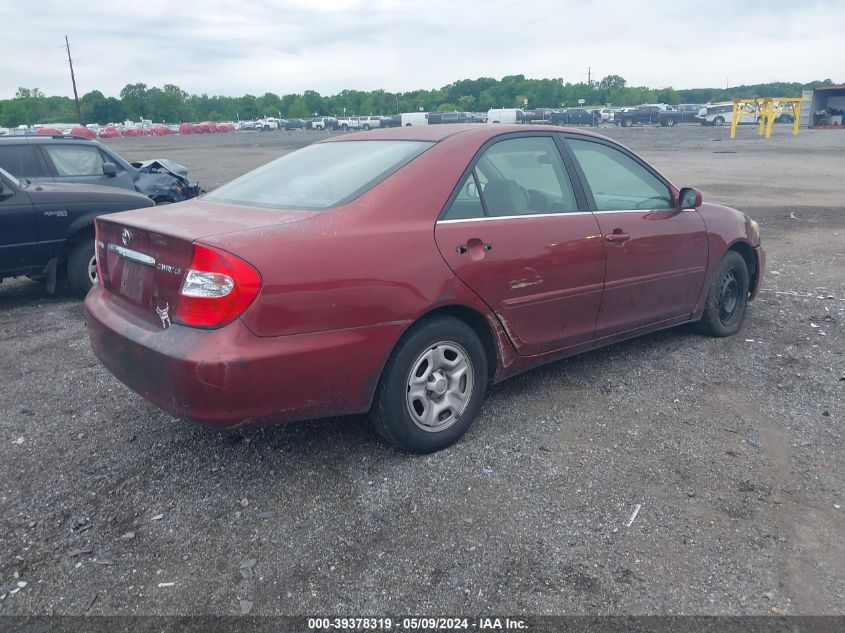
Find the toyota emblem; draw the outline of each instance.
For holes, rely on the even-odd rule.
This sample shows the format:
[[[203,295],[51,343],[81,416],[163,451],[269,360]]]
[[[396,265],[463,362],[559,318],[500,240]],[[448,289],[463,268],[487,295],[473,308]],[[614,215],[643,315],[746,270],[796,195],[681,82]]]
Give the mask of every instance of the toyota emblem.
[[[129,247],[131,243],[132,239],[132,235],[129,230],[124,228],[121,233],[122,242],[125,247]]]

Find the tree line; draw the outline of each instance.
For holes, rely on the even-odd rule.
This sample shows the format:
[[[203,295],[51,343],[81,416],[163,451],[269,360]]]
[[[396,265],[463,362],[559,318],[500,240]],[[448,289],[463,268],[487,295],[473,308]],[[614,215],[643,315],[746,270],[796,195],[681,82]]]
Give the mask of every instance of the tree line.
[[[326,97],[310,89],[301,94],[279,95],[269,92],[260,96],[248,95],[237,97],[204,94],[193,95],[172,84],[152,88],[143,83],[127,84],[117,97],[107,97],[97,90],[86,93],[79,99],[84,123],[104,123],[146,119],[159,122],[250,120],[269,116],[307,118],[318,115],[368,114],[383,115],[413,111],[484,111],[496,107],[536,107],[574,107],[582,100],[589,105],[633,106],[644,103],[706,103],[740,98],[800,96],[802,91],[820,85],[833,85],[830,79],[805,84],[780,82],[738,86],[722,89],[709,88],[678,90],[672,88],[654,89],[644,86],[629,86],[622,76],[609,75],[598,81],[571,83],[560,79],[528,79],[523,75],[511,75],[498,80],[493,78],[463,79],[438,89],[393,93],[382,90],[367,91],[347,90]],[[12,99],[0,100],[0,126],[9,127],[42,123],[75,122],[77,117],[73,100],[63,96],[46,96],[40,89],[20,87]]]

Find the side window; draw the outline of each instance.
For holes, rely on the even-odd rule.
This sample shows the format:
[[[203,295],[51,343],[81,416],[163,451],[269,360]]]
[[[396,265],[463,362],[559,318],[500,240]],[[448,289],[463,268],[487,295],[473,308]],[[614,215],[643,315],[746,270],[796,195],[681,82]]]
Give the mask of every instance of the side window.
[[[629,156],[621,151],[600,143],[575,139],[566,139],[583,171],[596,203],[597,210],[604,211],[646,209],[668,209],[673,207],[669,188],[648,170]]]
[[[59,176],[94,176],[103,175],[103,159],[97,148],[93,146],[87,147],[76,145],[44,145],[45,150],[53,163]]]
[[[502,216],[573,212],[578,210],[572,184],[557,146],[551,137],[525,137],[501,141],[488,149],[479,160],[477,168],[485,207],[490,217]]]
[[[38,156],[36,147],[31,145],[0,145],[0,167],[16,177],[23,178],[34,178],[47,176]]]
[[[472,171],[463,182],[457,196],[452,203],[446,213],[444,219],[451,220],[479,218],[484,217],[484,212],[476,182]]]
[[[101,159],[103,163],[110,163],[114,164],[116,168],[118,173],[125,171],[124,167],[120,163],[116,161],[106,153],[101,151]]]

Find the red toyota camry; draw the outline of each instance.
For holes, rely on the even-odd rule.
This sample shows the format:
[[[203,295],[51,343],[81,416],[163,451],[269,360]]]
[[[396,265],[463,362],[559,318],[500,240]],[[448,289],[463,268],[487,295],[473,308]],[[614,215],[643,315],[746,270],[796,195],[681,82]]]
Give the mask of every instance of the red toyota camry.
[[[347,135],[305,147],[245,175],[203,197],[175,205],[102,216],[97,219],[98,282],[86,299],[87,322],[94,352],[111,373],[136,392],[171,413],[211,425],[263,424],[370,411],[375,430],[403,449],[419,453],[438,450],[460,439],[476,417],[488,385],[541,364],[656,330],[695,321],[703,333],[722,337],[737,332],[760,285],[765,259],[756,223],[738,210],[704,202],[693,188],[677,189],[643,160],[613,141],[589,132],[536,126],[443,126],[383,130]]]

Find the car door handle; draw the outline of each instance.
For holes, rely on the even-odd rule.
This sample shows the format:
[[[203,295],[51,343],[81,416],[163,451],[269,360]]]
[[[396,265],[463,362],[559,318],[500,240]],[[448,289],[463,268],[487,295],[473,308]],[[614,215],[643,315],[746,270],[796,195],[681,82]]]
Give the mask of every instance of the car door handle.
[[[611,243],[617,244],[621,244],[629,240],[631,236],[628,234],[622,232],[618,229],[613,232],[613,233],[605,235],[605,240]]]
[[[456,247],[456,252],[460,254],[465,254],[469,251],[469,247],[472,245],[471,242],[480,242],[480,240],[471,240],[465,245],[460,245]],[[493,247],[491,243],[483,243],[483,250],[486,252],[490,252]]]

